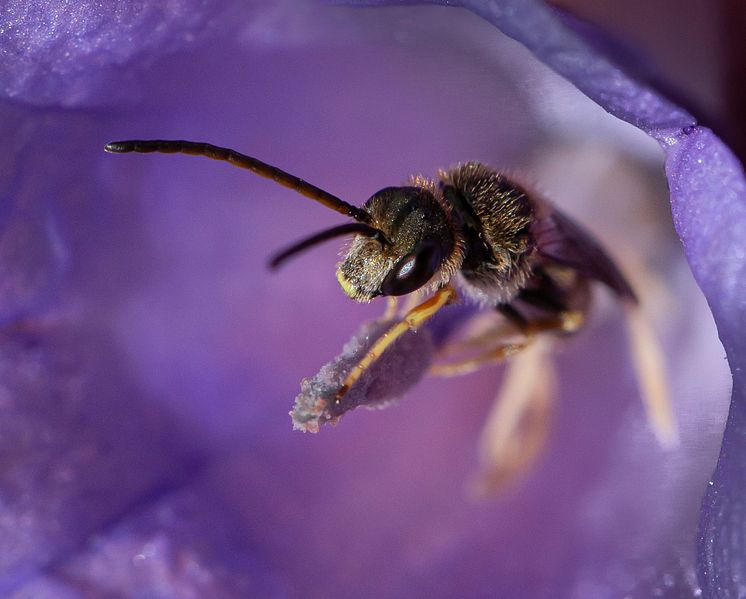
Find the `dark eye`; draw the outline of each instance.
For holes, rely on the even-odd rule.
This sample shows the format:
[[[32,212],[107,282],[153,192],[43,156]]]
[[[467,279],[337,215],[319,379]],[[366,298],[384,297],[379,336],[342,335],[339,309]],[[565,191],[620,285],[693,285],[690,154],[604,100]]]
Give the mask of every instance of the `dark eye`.
[[[422,242],[415,250],[403,257],[386,277],[381,286],[381,294],[387,296],[395,296],[408,294],[423,286],[433,275],[439,266],[441,257],[436,244],[432,242]]]

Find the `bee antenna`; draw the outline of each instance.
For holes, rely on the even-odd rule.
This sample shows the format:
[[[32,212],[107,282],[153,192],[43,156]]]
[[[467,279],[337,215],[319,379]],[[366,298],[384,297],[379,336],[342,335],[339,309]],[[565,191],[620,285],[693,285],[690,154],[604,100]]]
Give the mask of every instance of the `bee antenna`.
[[[365,210],[352,205],[309,183],[276,167],[230,149],[217,146],[208,143],[179,140],[129,140],[108,143],[105,147],[105,151],[113,153],[126,153],[130,152],[147,153],[155,152],[162,153],[178,153],[203,156],[216,160],[225,161],[235,166],[249,170],[262,177],[270,179],[283,186],[291,189],[331,209],[362,223],[370,223],[371,217]]]
[[[284,263],[290,258],[303,251],[313,246],[330,239],[352,233],[360,234],[377,240],[384,244],[390,244],[383,234],[380,230],[363,223],[350,223],[328,229],[315,234],[292,245],[278,252],[272,256],[268,263],[269,268],[276,269]]]

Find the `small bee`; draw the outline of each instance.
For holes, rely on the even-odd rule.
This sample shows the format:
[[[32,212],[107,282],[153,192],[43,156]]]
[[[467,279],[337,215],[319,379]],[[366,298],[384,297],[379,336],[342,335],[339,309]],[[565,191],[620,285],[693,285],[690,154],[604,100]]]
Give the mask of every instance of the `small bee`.
[[[375,193],[359,208],[274,166],[229,149],[191,141],[135,140],[108,143],[104,150],[115,153],[138,152],[185,153],[225,161],[283,185],[355,221],[325,230],[294,244],[273,257],[270,264],[274,269],[291,257],[323,241],[340,236],[354,235],[346,256],[337,266],[336,276],[345,294],[357,302],[368,302],[378,297],[395,298],[417,292],[425,297],[380,337],[348,373],[334,399],[337,403],[398,337],[420,326],[459,297],[502,314],[527,340],[540,335],[565,335],[579,331],[590,307],[590,285],[595,282],[605,285],[629,309],[636,307],[637,297],[624,275],[592,235],[548,202],[498,172],[476,162],[463,163],[439,173],[435,179],[413,177],[405,187],[387,187]],[[473,370],[482,364],[503,359],[519,346],[506,343],[463,361],[442,366],[442,373],[456,374]],[[654,396],[660,418],[670,420],[660,386],[643,383]]]

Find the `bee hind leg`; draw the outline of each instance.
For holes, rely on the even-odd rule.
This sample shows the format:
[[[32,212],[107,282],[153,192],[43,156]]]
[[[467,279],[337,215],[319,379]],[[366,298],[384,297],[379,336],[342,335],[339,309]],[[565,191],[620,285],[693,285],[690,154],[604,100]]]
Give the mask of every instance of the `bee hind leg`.
[[[479,446],[479,470],[471,489],[477,496],[482,497],[499,490],[527,470],[545,447],[549,432],[556,385],[554,368],[550,355],[553,339],[543,336],[509,362],[503,384],[494,401],[480,435]]]

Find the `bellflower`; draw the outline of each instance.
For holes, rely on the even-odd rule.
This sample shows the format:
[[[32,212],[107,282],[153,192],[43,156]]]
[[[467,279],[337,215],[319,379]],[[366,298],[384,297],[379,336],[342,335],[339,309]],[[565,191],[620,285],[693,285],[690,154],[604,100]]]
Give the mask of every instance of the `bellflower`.
[[[0,594],[11,597],[291,597],[370,596],[639,597],[734,596],[741,570],[744,405],[742,292],[746,193],[742,168],[726,147],[693,117],[607,60],[546,5],[531,1],[464,1],[465,8],[423,6],[368,8],[222,0],[173,0],[157,4],[11,0],[0,10],[0,121],[6,150],[0,158],[0,370]],[[380,304],[358,305],[345,298],[335,280],[336,247],[319,247],[273,275],[265,267],[266,256],[287,242],[339,221],[340,216],[246,172],[190,156],[106,156],[103,144],[127,137],[206,140],[257,156],[358,205],[380,188],[469,159],[521,173],[568,213],[596,232],[632,279],[662,341],[680,435],[679,447],[665,450],[654,440],[640,402],[619,306],[600,289],[590,325],[553,354],[558,386],[547,439],[538,456],[497,494],[476,499],[467,490],[477,465],[476,444],[501,379],[500,368],[452,380],[425,378],[396,405],[377,412],[354,411],[316,436],[293,432],[288,413],[301,381],[334,357],[362,323],[380,317]],[[432,329],[410,344],[412,383],[428,363]],[[717,460],[731,386],[733,401],[716,478],[707,486]],[[400,366],[381,363],[378,383]]]

